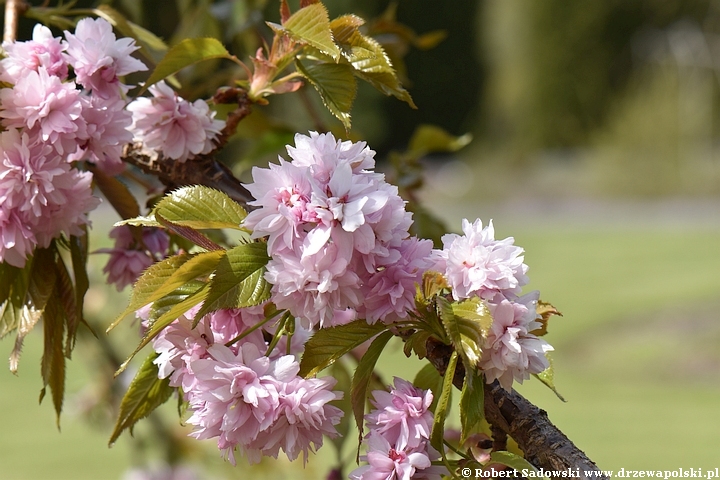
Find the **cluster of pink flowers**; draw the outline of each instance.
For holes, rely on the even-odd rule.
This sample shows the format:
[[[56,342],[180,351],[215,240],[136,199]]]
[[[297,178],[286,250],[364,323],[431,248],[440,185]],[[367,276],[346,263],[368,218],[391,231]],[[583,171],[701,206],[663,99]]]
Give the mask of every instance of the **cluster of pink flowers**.
[[[206,154],[212,151],[214,147],[213,141],[217,138],[226,122],[214,119],[215,114],[204,100],[200,99],[190,102],[180,97],[164,82],[160,82],[148,88],[153,98],[141,97],[130,103],[127,108],[132,114],[132,124],[131,129],[134,134],[134,140],[142,143],[145,150],[160,152],[166,157],[182,162],[201,154]]]
[[[217,438],[218,447],[231,462],[235,463],[235,450],[239,450],[251,462],[259,462],[262,456],[277,457],[281,449],[291,461],[319,447],[323,444],[323,435],[337,436],[335,426],[343,415],[342,411],[328,403],[343,397],[341,392],[331,391],[337,381],[331,377],[305,379],[298,376],[299,366],[295,354],[301,351],[308,334],[298,326],[291,345],[278,345],[270,354],[261,329],[249,330],[265,319],[262,306],[241,309],[223,310],[205,316],[193,330],[192,321],[196,308],[179,318],[154,339],[153,347],[159,355],[156,359],[160,378],[170,378],[170,386],[180,387],[192,413],[187,422],[195,427],[191,435],[198,439]],[[242,339],[231,343],[243,334]]]
[[[107,283],[114,284],[119,292],[126,286],[134,283],[144,270],[157,261],[162,259],[167,255],[169,246],[169,235],[159,228],[143,227],[140,231],[140,238],[134,237],[130,226],[117,226],[110,231],[109,236],[116,240],[112,249],[106,248],[97,250],[96,253],[109,253],[110,257],[103,271],[108,276]]]
[[[312,325],[329,326],[340,324],[356,318],[364,318],[373,323],[379,319],[387,322],[406,317],[408,311],[414,308],[415,285],[430,266],[431,241],[408,237],[408,229],[413,221],[396,187],[385,182],[382,174],[373,172],[375,153],[362,142],[337,141],[332,135],[311,132],[310,136],[295,135],[295,147],[287,146],[292,163],[279,158],[279,165],[271,164],[268,169],[253,168],[253,183],[246,186],[256,199],[249,204],[258,207],[244,220],[244,226],[252,229],[254,238],[268,236],[268,251],[272,258],[267,267],[266,279],[272,284],[273,302]]]
[[[523,249],[514,245],[514,239],[510,237],[503,240],[495,240],[492,222],[484,229],[479,219],[472,224],[464,219],[462,225],[464,235],[448,234],[442,237],[444,249],[435,251],[436,264],[433,268],[443,273],[452,289],[453,299],[460,300],[477,296],[486,301],[493,319],[492,327],[483,346],[483,354],[480,364],[488,383],[497,379],[505,389],[511,389],[513,378],[521,383],[532,374],[540,373],[550,366],[545,354],[553,349],[548,343],[530,332],[540,327],[536,310],[539,293],[535,291],[520,297],[521,287],[528,282],[527,273],[528,267],[524,264]]]
[[[13,87],[0,89],[0,118],[4,130],[0,135],[0,260],[21,268],[36,247],[47,247],[52,239],[60,235],[80,235],[87,220],[87,212],[95,208],[100,201],[91,195],[92,174],[72,168],[72,161],[90,160],[111,174],[122,170],[121,148],[133,138],[127,129],[131,123],[131,116],[125,109],[123,95],[127,88],[120,81],[119,76],[146,69],[142,63],[130,56],[137,48],[130,39],[116,40],[111,27],[105,20],[84,19],[78,22],[74,35],[65,31],[65,40],[53,36],[47,27],[36,25],[30,41],[2,43],[7,56],[0,61],[0,79]],[[71,69],[76,78],[69,79]]]
[[[414,479],[439,480],[443,474],[448,474],[447,470],[441,466],[432,466],[432,461],[440,458],[440,454],[430,446],[429,439],[433,422],[433,413],[429,410],[433,397],[431,392],[414,387],[411,383],[396,377],[394,381],[394,388],[389,392],[380,390],[374,391],[372,404],[375,408],[365,418],[369,432],[365,438],[367,449],[366,455],[361,458],[369,463],[356,469],[348,475],[351,480],[407,480]]]

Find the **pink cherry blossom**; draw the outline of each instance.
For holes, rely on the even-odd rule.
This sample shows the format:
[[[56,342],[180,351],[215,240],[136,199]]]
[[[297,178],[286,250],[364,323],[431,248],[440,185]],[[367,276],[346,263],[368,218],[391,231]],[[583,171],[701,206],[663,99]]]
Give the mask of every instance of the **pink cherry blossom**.
[[[375,432],[382,436],[392,445],[399,450],[405,450],[409,448],[420,448],[430,436],[433,422],[433,415],[429,408],[432,403],[433,397],[432,392],[414,387],[411,383],[395,376],[394,381],[395,387],[389,392],[378,390],[374,391],[372,403],[375,408],[366,417],[367,426],[371,432]]]
[[[143,227],[141,231],[142,243],[138,243],[132,233],[131,227],[124,225],[114,227],[108,235],[116,240],[113,248],[96,249],[95,253],[104,253],[111,254],[108,262],[102,271],[108,275],[107,283],[116,285],[117,290],[121,291],[125,286],[132,284],[138,279],[142,272],[155,262],[165,257],[169,246],[169,237],[163,230],[156,228]]]
[[[523,249],[513,245],[514,239],[510,237],[503,240],[495,240],[493,222],[483,229],[481,220],[476,220],[472,225],[464,218],[461,226],[465,235],[447,234],[442,237],[444,249],[436,252],[438,261],[435,268],[444,273],[453,291],[454,300],[464,299],[476,295],[488,300],[498,293],[506,295],[519,293],[521,288],[528,280],[526,273],[528,268],[523,262]]]
[[[32,40],[23,42],[3,42],[3,48],[7,56],[0,61],[0,80],[10,83],[15,83],[32,71],[37,72],[40,67],[44,68],[49,74],[64,80],[68,74],[68,65],[62,54],[66,47],[59,37],[53,37],[50,29],[40,24],[36,24],[33,30]]]
[[[402,241],[398,250],[399,258],[391,263],[379,265],[376,271],[364,278],[363,288],[365,292],[363,304],[358,310],[358,314],[370,323],[374,323],[379,319],[387,323],[407,317],[409,311],[415,311],[415,303],[416,285],[421,283],[423,274],[433,264],[430,258],[433,246],[432,241],[428,240],[419,240],[415,236]]]
[[[349,473],[350,480],[417,480],[421,479],[432,480],[440,480],[443,474],[449,473],[444,467],[432,466],[432,460],[441,456],[428,445],[426,449],[405,449],[393,447],[386,438],[376,432],[371,432],[366,439],[368,451],[362,459],[367,461],[368,465],[362,466]]]
[[[87,89],[92,90],[93,94],[105,99],[114,98],[125,92],[128,88],[120,82],[119,77],[135,72],[148,70],[146,66],[139,60],[130,55],[139,48],[131,38],[116,39],[111,26],[105,19],[82,18],[78,23],[73,34],[65,30],[67,45],[66,58],[74,70],[77,82]]]
[[[153,98],[139,98],[129,104],[127,108],[133,115],[133,123],[131,127],[136,141],[143,142],[145,149],[157,151],[170,158],[183,162],[197,155],[209,153],[215,147],[212,141],[216,139],[224,125],[224,121],[214,120],[215,112],[210,110],[206,102],[200,99],[192,102],[182,99],[164,82],[160,82],[148,88]]]
[[[10,128],[26,128],[35,132],[42,141],[53,146],[60,155],[74,153],[78,146],[77,140],[85,136],[85,122],[82,116],[82,106],[80,100],[80,93],[73,82],[63,83],[58,77],[49,75],[45,68],[41,67],[36,71],[30,71],[18,80],[13,89],[0,89],[0,101],[4,108],[0,113],[3,125]]]
[[[540,292],[532,292],[513,300],[509,300],[499,295],[488,303],[493,322],[483,349],[483,354],[480,365],[489,384],[497,379],[503,388],[510,390],[514,379],[521,383],[531,375],[540,373],[550,366],[545,354],[554,349],[548,343],[530,332],[541,326],[537,320],[536,306]]]
[[[62,235],[80,235],[84,233],[81,226],[88,223],[87,213],[96,207],[100,200],[92,196],[91,181],[93,176],[88,172],[80,172],[72,168],[50,147],[25,133],[20,134],[16,129],[0,132],[0,201],[2,205],[3,236],[2,257],[16,266],[23,266],[28,255],[36,246],[48,247],[52,239]]]
[[[125,101],[119,98],[104,99],[94,95],[81,97],[82,116],[86,124],[85,136],[79,141],[79,150],[68,158],[71,161],[84,159],[94,163],[106,173],[113,175],[120,173],[124,170],[125,166],[121,159],[124,146],[132,141],[132,134],[129,129],[132,122],[132,114],[125,110]]]

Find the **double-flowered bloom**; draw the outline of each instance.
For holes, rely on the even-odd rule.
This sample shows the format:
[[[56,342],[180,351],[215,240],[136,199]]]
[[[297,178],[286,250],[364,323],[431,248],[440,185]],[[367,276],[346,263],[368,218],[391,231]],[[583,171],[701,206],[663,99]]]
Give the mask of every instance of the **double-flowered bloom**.
[[[171,386],[180,387],[192,413],[187,423],[194,426],[193,437],[200,439],[217,438],[218,447],[234,464],[236,449],[253,462],[259,462],[262,456],[277,457],[281,449],[292,461],[302,453],[304,457],[323,444],[323,435],[337,436],[336,428],[344,412],[328,403],[343,397],[341,392],[331,391],[337,381],[331,377],[305,379],[298,376],[299,366],[294,354],[302,350],[302,344],[291,343],[290,354],[280,344],[266,356],[268,346],[260,329],[250,330],[265,318],[262,306],[231,310],[221,310],[206,316],[192,329],[192,318],[197,309],[192,310],[165,329],[152,343],[159,356],[155,359],[161,379],[169,377]],[[306,338],[299,326],[296,331],[299,338]],[[242,340],[231,343],[243,333]]]
[[[310,136],[296,135],[294,147],[287,147],[292,163],[281,159],[267,169],[253,168],[253,183],[246,186],[256,199],[250,204],[258,208],[251,212],[243,224],[252,230],[255,238],[268,236],[268,250],[272,258],[268,265],[266,278],[273,286],[273,302],[314,326],[332,326],[357,318],[364,318],[371,322],[381,319],[387,323],[406,316],[414,307],[415,284],[430,265],[431,242],[410,237],[411,214],[405,210],[405,203],[398,194],[397,188],[385,182],[383,175],[372,171],[375,165],[374,154],[363,142],[355,143],[336,140],[333,135],[311,132]]]

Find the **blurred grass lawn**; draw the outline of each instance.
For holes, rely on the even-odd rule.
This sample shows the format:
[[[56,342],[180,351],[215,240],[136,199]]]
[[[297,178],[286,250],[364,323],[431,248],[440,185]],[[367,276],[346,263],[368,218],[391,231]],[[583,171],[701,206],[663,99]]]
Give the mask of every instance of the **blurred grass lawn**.
[[[547,340],[555,346],[556,385],[569,402],[562,403],[537,381],[529,381],[518,390],[549,413],[551,419],[603,469],[662,469],[683,467],[708,468],[720,466],[716,447],[720,444],[720,324],[716,315],[720,302],[720,226],[603,226],[531,225],[495,218],[497,238],[513,235],[526,252],[526,261],[530,266],[531,289],[540,289],[542,298],[555,304],[566,316],[553,319]],[[21,362],[19,378],[0,370],[3,394],[0,398],[0,420],[3,426],[0,445],[0,479],[117,479],[130,463],[130,449],[123,437],[113,449],[105,447],[110,431],[97,431],[69,413],[62,418],[62,433],[57,431],[49,398],[38,408],[40,334],[30,338]],[[393,375],[411,377],[420,363],[390,351],[381,358],[388,381]],[[69,367],[69,400],[87,377],[75,360]],[[7,354],[13,346],[11,338],[1,343]],[[447,219],[451,227],[458,228],[458,219]],[[283,478],[307,478],[293,476],[294,469]]]

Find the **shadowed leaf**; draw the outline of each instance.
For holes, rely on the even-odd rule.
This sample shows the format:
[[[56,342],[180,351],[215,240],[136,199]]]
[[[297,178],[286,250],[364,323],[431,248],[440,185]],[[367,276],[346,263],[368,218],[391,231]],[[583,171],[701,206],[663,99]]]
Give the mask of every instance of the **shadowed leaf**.
[[[352,68],[348,65],[323,63],[311,65],[306,65],[299,61],[295,63],[298,70],[313,86],[319,93],[324,104],[336,118],[342,122],[346,129],[350,130],[351,120],[350,111],[357,92],[357,85]]]
[[[371,338],[387,329],[387,326],[379,322],[372,325],[368,324],[363,318],[344,325],[320,329],[314,333],[305,346],[305,350],[300,365],[299,375],[307,378],[316,374],[350,351]]]
[[[137,421],[148,416],[154,410],[169,399],[174,389],[169,386],[169,378],[158,379],[158,366],[152,362],[158,357],[158,353],[151,353],[145,360],[132,381],[121,402],[119,415],[109,442],[109,446],[113,445],[124,429],[131,429]]]
[[[177,72],[184,68],[204,60],[219,58],[233,59],[232,55],[227,51],[220,41],[214,38],[188,38],[180,42],[176,45],[172,47],[158,64],[144,85],[142,90],[144,91],[152,85]]]

